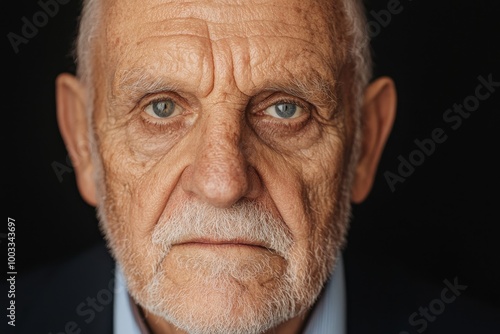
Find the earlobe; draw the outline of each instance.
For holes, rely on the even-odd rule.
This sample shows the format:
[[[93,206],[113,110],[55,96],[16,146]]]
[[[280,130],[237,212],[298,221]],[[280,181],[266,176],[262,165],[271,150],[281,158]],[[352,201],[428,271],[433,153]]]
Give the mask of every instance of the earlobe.
[[[368,195],[372,187],[378,164],[395,119],[397,98],[395,86],[393,80],[387,77],[381,77],[369,85],[365,92],[362,110],[362,144],[360,157],[356,168],[354,181],[352,187],[351,200],[355,203],[361,203]]]
[[[75,170],[76,179],[79,191],[84,200],[92,206],[96,206],[96,197],[95,184],[93,176],[93,166],[91,154],[87,123],[85,91],[77,78],[71,74],[63,73],[58,76],[56,80],[56,94],[57,120],[61,134]]]

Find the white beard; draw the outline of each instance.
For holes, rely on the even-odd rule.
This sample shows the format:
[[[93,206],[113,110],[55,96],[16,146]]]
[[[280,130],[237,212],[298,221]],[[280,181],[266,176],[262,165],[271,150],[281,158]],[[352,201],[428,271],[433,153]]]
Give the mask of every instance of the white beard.
[[[138,299],[146,309],[191,334],[261,333],[293,317],[310,306],[321,289],[321,285],[306,288],[308,279],[307,275],[303,275],[293,266],[298,262],[291,257],[292,238],[285,223],[275,219],[257,204],[250,202],[242,202],[228,209],[218,209],[212,206],[197,202],[183,205],[166,221],[159,223],[153,232],[153,243],[162,249],[162,260],[169,254],[172,245],[178,242],[200,237],[209,237],[224,240],[243,238],[260,242],[269,246],[270,252],[260,252],[236,261],[223,257],[216,257],[211,254],[179,255],[174,257],[173,262],[177,268],[190,274],[189,282],[194,282],[180,288],[170,286],[166,274],[167,268],[160,266],[161,270],[156,271],[151,282],[145,286]],[[262,275],[273,281],[268,287],[262,286],[256,292],[249,289]],[[286,264],[286,271],[278,270],[273,264],[278,261]]]
[[[101,208],[100,213],[101,222],[119,263],[123,268],[130,294],[143,308],[190,334],[255,334],[262,333],[308,310],[315,302],[334,266],[338,243],[326,242],[311,249],[295,248],[291,234],[285,223],[275,218],[256,203],[243,201],[228,209],[220,209],[200,202],[186,203],[174,211],[168,219],[161,219],[152,232],[151,244],[146,252],[151,255],[148,260],[154,259],[151,278],[144,283],[137,278],[142,276],[140,270],[130,259],[138,256],[122,243],[113,243],[112,232],[104,226],[106,221]],[[197,237],[214,238],[225,240],[243,238],[260,242],[269,246],[269,251],[255,252],[234,262],[224,256],[216,257],[211,254],[174,254],[171,245]],[[187,274],[183,285],[173,284],[167,273],[172,266]],[[261,277],[266,277],[266,285],[257,283]],[[333,235],[324,236],[331,240],[335,239]],[[170,265],[164,265],[167,257]],[[277,261],[283,265],[276,268]]]

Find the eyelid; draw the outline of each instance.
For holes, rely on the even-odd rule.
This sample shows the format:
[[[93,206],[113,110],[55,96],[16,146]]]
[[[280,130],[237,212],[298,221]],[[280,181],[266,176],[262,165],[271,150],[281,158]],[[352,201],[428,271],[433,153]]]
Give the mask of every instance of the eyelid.
[[[310,104],[299,98],[278,92],[273,94],[261,102],[259,102],[255,108],[258,115],[264,115],[263,112],[268,108],[274,105],[279,104],[294,104],[303,109],[304,113],[311,114],[314,107]]]
[[[141,109],[150,104],[154,102],[159,102],[163,100],[170,100],[182,107],[184,109],[186,109],[184,105],[185,105],[185,102],[183,98],[176,93],[168,91],[161,91],[159,92],[155,92],[149,93],[140,98],[138,102],[137,103],[138,106],[141,106]]]
[[[145,95],[136,103],[136,107],[133,109],[137,108],[143,111],[146,107],[152,103],[156,102],[160,102],[164,100],[169,100],[173,102],[180,107],[185,111],[191,109],[185,99],[177,93],[169,91],[162,91],[156,92],[149,93]]]

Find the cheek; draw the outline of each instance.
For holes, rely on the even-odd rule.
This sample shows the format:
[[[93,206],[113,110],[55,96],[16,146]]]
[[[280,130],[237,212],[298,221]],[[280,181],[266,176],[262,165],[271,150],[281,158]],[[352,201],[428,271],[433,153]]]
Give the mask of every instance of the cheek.
[[[179,135],[171,135],[170,133],[156,134],[144,131],[140,123],[131,122],[120,127],[109,128],[100,132],[99,141],[99,147],[103,164],[105,195],[102,202],[106,220],[105,230],[119,260],[123,264],[132,263],[136,266],[147,266],[157,260],[151,244],[151,233],[164,210],[186,162],[188,143],[188,139],[179,140]],[[148,263],[139,260],[148,257]],[[147,270],[142,271],[146,274]]]
[[[339,137],[334,137],[316,159],[308,159],[311,163],[306,174],[306,179],[303,196],[304,208],[306,212],[306,216],[315,224],[310,227],[310,231],[312,243],[319,244],[323,244],[327,242],[341,243],[343,238],[346,222],[344,218],[343,209],[345,202],[349,200],[344,192],[345,174],[345,169],[346,165],[345,154],[346,149],[344,144],[345,140]]]
[[[283,212],[290,215],[291,227],[304,238],[309,238],[317,226],[326,224],[332,216],[337,201],[340,195],[342,177],[344,170],[344,151],[341,138],[334,137],[329,140],[329,145],[315,145],[306,150],[302,150],[293,157],[286,159],[274,172],[274,177],[278,181],[274,182],[275,202],[284,208]]]
[[[336,207],[337,202],[342,198],[342,186],[345,163],[344,158],[344,151],[342,143],[337,137],[327,149],[322,150],[322,154],[313,159],[307,159],[310,163],[307,169],[304,173],[305,184],[303,198],[308,215],[314,220],[324,224],[330,223]]]
[[[106,189],[106,197],[112,193],[112,201],[121,203],[120,209],[124,211],[127,207],[131,209],[135,206],[146,209],[151,208],[160,203],[155,198],[159,196],[167,197],[171,189],[163,179],[169,180],[175,179],[175,175],[182,160],[181,158],[186,151],[187,144],[183,144],[183,134],[175,131],[153,131],[142,123],[139,116],[112,128],[102,129],[99,138],[101,158],[103,163]]]
[[[323,272],[322,268],[330,259],[325,256],[320,257],[316,250],[318,245],[323,245],[326,251],[332,253],[336,251],[332,247],[338,248],[343,239],[344,223],[342,219],[338,219],[337,202],[341,199],[342,179],[344,168],[344,152],[343,139],[338,135],[329,135],[327,140],[324,136],[314,145],[291,156],[273,155],[269,154],[267,159],[262,162],[262,177],[271,198],[277,209],[291,231],[295,241],[294,252],[295,261],[300,262],[296,264],[303,271],[309,271],[309,273]]]

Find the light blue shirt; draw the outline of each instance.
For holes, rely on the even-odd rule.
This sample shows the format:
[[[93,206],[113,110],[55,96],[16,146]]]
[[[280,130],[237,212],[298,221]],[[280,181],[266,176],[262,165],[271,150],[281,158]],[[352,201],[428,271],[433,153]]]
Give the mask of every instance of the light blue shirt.
[[[335,271],[315,305],[303,334],[346,334],[345,299],[345,291],[344,270],[342,260],[342,256],[339,256]],[[135,319],[130,299],[126,289],[125,282],[121,269],[117,265],[116,276],[114,306],[114,334],[142,334],[140,326]]]

